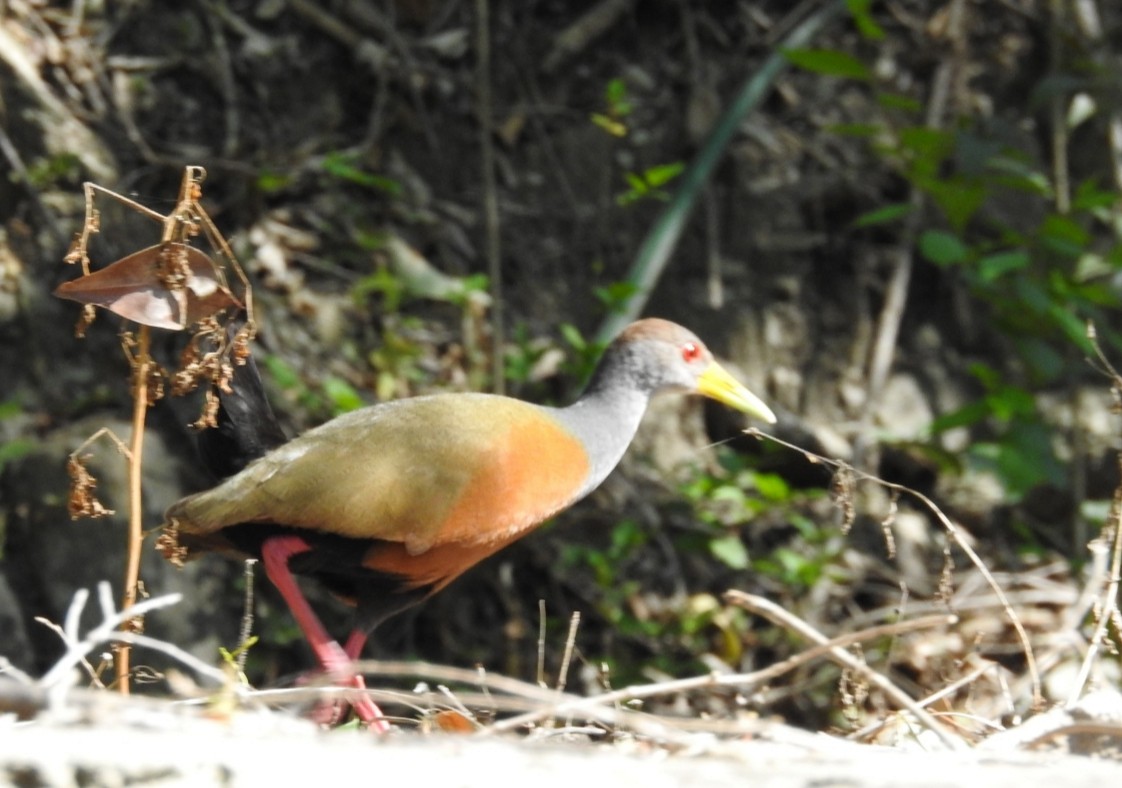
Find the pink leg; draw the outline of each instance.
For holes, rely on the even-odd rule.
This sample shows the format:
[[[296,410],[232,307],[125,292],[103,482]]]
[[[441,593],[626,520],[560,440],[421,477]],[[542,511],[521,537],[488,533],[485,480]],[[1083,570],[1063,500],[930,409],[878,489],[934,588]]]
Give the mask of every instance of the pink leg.
[[[367,634],[360,629],[356,628],[350,634],[344,646],[344,651],[351,660],[356,660],[361,652],[367,640]]]
[[[324,671],[341,685],[365,689],[363,677],[354,673],[352,661],[365,643],[365,635],[356,629],[348,639],[346,650],[329,635],[301,592],[288,566],[289,559],[312,548],[298,536],[281,536],[267,539],[262,546],[262,557],[266,573],[285,600]],[[389,727],[381,710],[366,696],[362,695],[352,703],[356,714],[376,732],[385,732]]]

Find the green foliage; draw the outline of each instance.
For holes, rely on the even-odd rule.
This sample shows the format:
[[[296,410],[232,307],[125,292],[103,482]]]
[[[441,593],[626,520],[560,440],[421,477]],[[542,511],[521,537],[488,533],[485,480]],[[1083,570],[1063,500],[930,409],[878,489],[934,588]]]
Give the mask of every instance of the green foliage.
[[[351,293],[357,303],[365,303],[373,294],[383,297],[382,308],[386,313],[398,313],[407,293],[407,289],[404,281],[386,266],[379,266],[375,271],[361,278],[352,288]]]
[[[1058,485],[1064,482],[1064,467],[1055,455],[1049,430],[1042,421],[1034,395],[1024,388],[1004,383],[1000,374],[990,367],[979,363],[971,366],[971,371],[985,389],[984,397],[935,420],[930,428],[933,436],[955,427],[986,425],[989,437],[972,442],[966,453],[966,467],[992,472],[1001,480],[1011,500],[1016,501],[1036,485],[1045,482]]]
[[[38,446],[37,442],[28,438],[16,438],[0,443],[0,473],[7,463],[16,460],[29,454]],[[18,399],[15,398],[0,402],[0,421],[15,417],[22,413],[24,409]]]
[[[868,67],[854,56],[842,51],[829,49],[808,49],[785,49],[782,54],[794,65],[821,75],[848,79],[869,80],[872,75]]]
[[[640,173],[628,172],[624,173],[624,177],[629,187],[627,191],[616,195],[616,202],[621,206],[626,206],[645,199],[669,200],[669,194],[660,187],[669,183],[679,176],[686,167],[682,161],[649,167]]]
[[[664,599],[665,605],[652,609],[644,600],[645,579],[636,575],[634,567],[648,563],[650,551],[659,549],[649,531],[631,519],[617,523],[600,545],[568,543],[561,549],[562,566],[587,570],[596,592],[592,595],[598,611],[622,637],[636,638],[649,645],[656,654],[653,664],[675,674],[702,669],[696,662],[698,655],[712,654],[732,665],[740,664],[748,622],[742,611],[725,604],[715,594],[741,573],[773,577],[797,589],[805,589],[822,577],[838,559],[844,541],[833,528],[822,528],[798,512],[801,507],[824,492],[795,490],[781,476],[752,470],[744,459],[730,452],[720,452],[720,473],[700,472],[680,487],[684,498],[691,506],[693,526],[665,531],[681,561],[712,566],[715,589],[699,589],[689,596]],[[750,556],[746,532],[765,518],[771,523],[790,523],[791,536],[783,544],[759,556]]]
[[[335,414],[340,414],[358,409],[366,404],[358,393],[351,385],[341,378],[330,376],[324,380],[322,386],[324,394],[329,401]]]
[[[30,439],[20,438],[16,438],[5,442],[0,443],[0,472],[7,463],[21,458],[31,453],[38,446],[37,442]]]
[[[258,189],[265,195],[273,195],[283,191],[292,183],[293,177],[287,173],[283,173],[266,169],[259,173],[256,183]]]
[[[398,182],[390,178],[369,171],[363,168],[357,154],[338,151],[334,151],[325,155],[322,160],[322,167],[324,172],[332,176],[370,190],[381,192],[394,197],[400,195],[402,188]]]
[[[247,677],[241,669],[239,663],[243,653],[248,654],[249,650],[259,642],[259,637],[255,635],[250,637],[233,650],[229,650],[224,647],[219,647],[219,653],[222,660],[232,675],[236,676],[239,683],[247,685],[249,684]]]
[[[638,288],[635,283],[626,280],[595,288],[594,294],[609,312],[622,309],[628,300],[634,295]]]
[[[546,354],[552,347],[549,343],[540,341],[531,337],[525,324],[519,322],[508,331],[508,342],[504,352],[504,378],[517,386],[522,386],[531,382],[536,368]]]
[[[597,343],[587,340],[576,327],[568,323],[563,323],[560,327],[562,337],[573,352],[568,357],[562,369],[576,380],[585,381],[589,379],[597,364],[603,352],[604,348]]]
[[[628,134],[628,127],[622,120],[632,113],[633,107],[627,96],[627,88],[626,83],[623,79],[617,78],[610,80],[605,89],[605,112],[592,114],[591,119],[594,124],[613,136],[622,138]]]
[[[914,212],[914,206],[906,203],[897,203],[888,205],[865,213],[856,219],[852,226],[856,229],[892,223]]]
[[[273,383],[303,410],[311,415],[315,421],[324,421],[345,412],[362,407],[366,403],[351,385],[338,377],[329,376],[317,387],[309,386],[297,370],[281,357],[274,354],[264,354],[260,358]]]
[[[1036,150],[1020,150],[967,117],[943,129],[925,125],[925,108],[913,98],[883,89],[872,70],[861,58],[844,51],[803,49],[784,52],[792,64],[814,73],[863,82],[880,111],[858,123],[833,126],[834,133],[865,139],[882,162],[925,198],[934,211],[917,218],[913,199],[879,206],[854,219],[853,230],[883,233],[896,229],[919,230],[914,242],[920,259],[943,270],[981,304],[1020,362],[1001,370],[978,366],[973,370],[984,391],[980,399],[938,419],[930,431],[933,440],[952,427],[970,427],[976,437],[962,466],[994,473],[1015,501],[1036,484],[1063,482],[1063,468],[1056,458],[1036,393],[1038,387],[1058,384],[1085,367],[1084,358],[1090,351],[1086,325],[1093,322],[1105,343],[1122,350],[1122,337],[1111,327],[1110,314],[1122,304],[1112,281],[1122,273],[1122,250],[1114,211],[1120,195],[1092,180],[1074,183],[1069,202],[1058,196],[1050,164],[1036,160]],[[1052,72],[1041,81],[1040,88],[1058,99],[1088,88],[1087,74]],[[852,19],[865,38],[873,41],[882,34],[869,14],[869,0],[847,0]],[[1080,60],[1070,67],[1087,71],[1089,61]]]
[[[383,321],[379,345],[369,352],[367,358],[375,374],[375,392],[379,401],[386,401],[400,397],[407,392],[411,384],[422,380],[424,376],[420,365],[425,353],[423,345],[412,337],[409,329],[418,327],[420,322],[417,318],[400,317],[399,319]]]
[[[872,0],[846,0],[847,9],[862,36],[868,40],[877,41],[884,39],[885,33],[871,13]]]
[[[39,190],[47,190],[54,187],[63,182],[78,182],[83,171],[80,159],[74,154],[65,153],[37,159],[27,168],[26,174],[29,186]],[[10,170],[9,179],[16,180],[16,174]]]
[[[704,550],[714,558],[734,570],[749,570],[778,578],[792,588],[809,587],[821,576],[827,565],[838,556],[831,540],[832,529],[823,529],[797,511],[803,500],[820,496],[822,491],[794,491],[781,476],[757,471],[747,466],[744,460],[732,454],[721,454],[726,473],[719,476],[702,473],[684,487],[685,497],[692,502],[698,519],[710,528],[700,539],[698,534],[689,534],[678,540],[675,545],[684,550]],[[752,559],[739,532],[740,528],[765,515],[777,515],[794,527],[797,533],[796,544],[779,547],[768,554]]]
[[[685,169],[684,161],[653,165],[639,172],[627,171],[622,174],[628,188],[616,195],[616,203],[622,207],[647,199],[668,200],[670,195],[662,188],[678,177]],[[628,96],[627,85],[623,79],[616,78],[609,81],[604,93],[605,109],[603,113],[593,113],[590,118],[592,123],[612,136],[622,139],[629,135],[630,129],[624,121],[633,111],[633,105]]]

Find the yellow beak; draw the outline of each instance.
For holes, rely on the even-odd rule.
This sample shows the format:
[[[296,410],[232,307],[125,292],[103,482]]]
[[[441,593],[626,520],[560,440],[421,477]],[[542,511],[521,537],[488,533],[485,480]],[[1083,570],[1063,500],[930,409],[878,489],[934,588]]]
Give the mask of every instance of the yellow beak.
[[[769,407],[759,398],[751,392],[717,363],[713,361],[698,379],[698,392],[704,395],[773,425],[776,421],[776,417]]]

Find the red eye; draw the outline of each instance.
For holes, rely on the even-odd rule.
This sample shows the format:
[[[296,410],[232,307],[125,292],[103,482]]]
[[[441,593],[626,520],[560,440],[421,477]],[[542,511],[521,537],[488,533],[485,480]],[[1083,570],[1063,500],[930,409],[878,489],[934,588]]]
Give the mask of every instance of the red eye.
[[[687,342],[682,345],[681,350],[683,360],[688,363],[692,363],[700,358],[702,353],[701,347],[697,343],[691,342]]]

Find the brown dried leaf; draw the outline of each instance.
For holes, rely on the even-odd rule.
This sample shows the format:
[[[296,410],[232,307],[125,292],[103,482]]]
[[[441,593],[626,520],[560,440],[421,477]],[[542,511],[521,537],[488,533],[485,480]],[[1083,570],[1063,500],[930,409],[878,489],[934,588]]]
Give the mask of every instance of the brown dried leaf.
[[[87,275],[60,285],[55,291],[56,296],[105,308],[129,320],[149,326],[171,330],[182,330],[225,308],[241,305],[217,275],[216,265],[207,254],[187,244],[168,242],[146,248]]]
[[[188,556],[188,549],[180,545],[178,537],[179,531],[178,523],[174,520],[165,525],[163,532],[157,538],[155,542],[155,548],[164,558],[177,567],[183,568]]]
[[[88,456],[82,457],[71,455],[68,461],[67,468],[71,481],[70,495],[68,501],[68,511],[72,519],[78,519],[83,517],[100,518],[114,514],[113,510],[108,509],[101,504],[93,494],[97,484],[96,480],[85,465]]]
[[[478,726],[469,718],[460,712],[453,710],[442,710],[432,715],[432,721],[437,729],[444,733],[467,734],[475,733]]]

